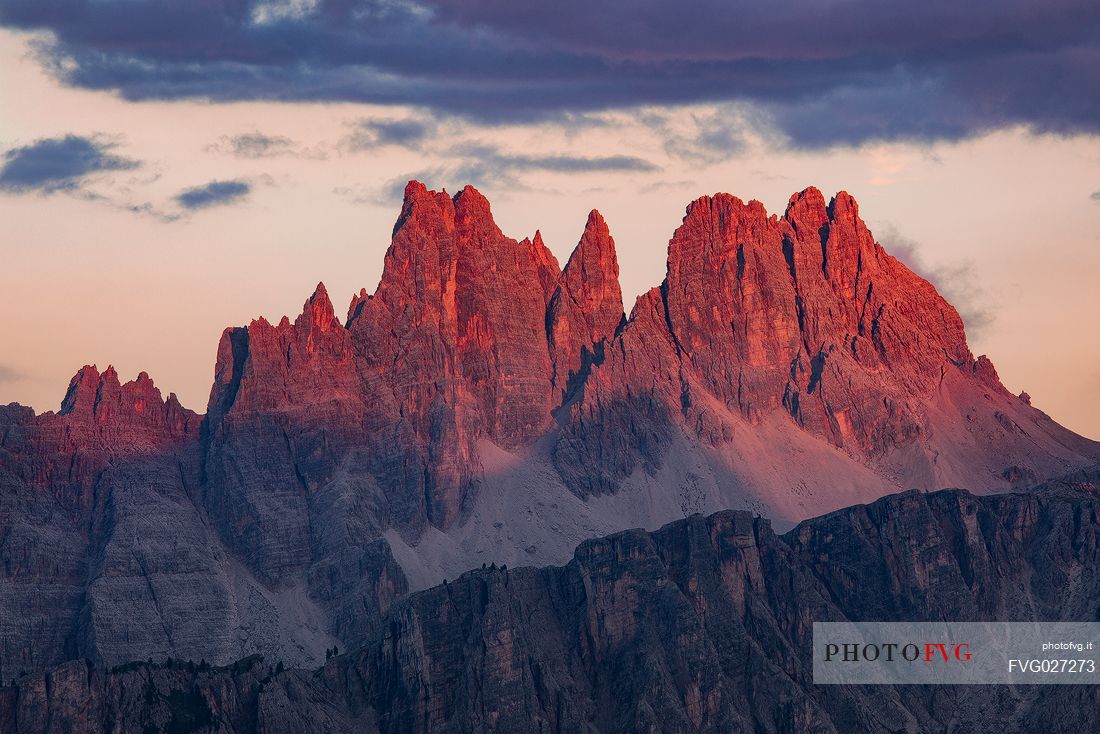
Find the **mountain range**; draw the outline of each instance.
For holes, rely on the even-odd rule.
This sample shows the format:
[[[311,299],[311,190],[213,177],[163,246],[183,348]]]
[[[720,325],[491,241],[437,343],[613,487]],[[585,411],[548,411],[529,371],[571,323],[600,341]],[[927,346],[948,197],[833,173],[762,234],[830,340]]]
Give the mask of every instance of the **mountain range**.
[[[804,548],[818,528],[867,511],[828,516],[779,538],[758,515],[785,531],[801,521],[902,490],[964,487],[979,495],[1026,488],[1097,465],[1100,445],[1069,431],[1002,385],[990,360],[970,353],[960,315],[935,289],[878,245],[848,193],[827,200],[813,187],[793,195],[782,217],[725,193],[692,201],[669,243],[666,278],[624,311],[614,240],[603,217],[593,210],[576,249],[562,268],[538,234],[517,242],[496,227],[487,199],[470,186],[453,196],[409,182],[378,287],[352,296],[346,317],[340,318],[321,284],[296,318],[225,329],[217,348],[214,384],[202,416],[163,396],[145,372],[123,384],[115,370],[85,366],[74,376],[56,413],[0,406],[0,681],[85,658],[98,669],[138,660],[193,659],[221,665],[256,654],[294,666],[317,665],[332,646],[364,653],[324,667],[324,693],[306,674],[275,676],[274,695],[323,703],[324,711],[274,703],[313,716],[373,716],[383,731],[432,723],[437,700],[475,706],[476,695],[425,682],[426,670],[460,663],[461,651],[445,650],[436,659],[401,635],[432,635],[416,605],[436,605],[427,617],[466,624],[471,608],[528,611],[549,625],[594,625],[583,650],[538,648],[516,669],[518,622],[500,615],[492,680],[515,689],[515,706],[540,706],[550,729],[578,731],[605,706],[606,683],[656,652],[618,646],[638,615],[615,604],[607,616],[578,618],[590,575],[654,574],[633,600],[662,599],[646,635],[677,634],[704,602],[666,599],[669,578],[687,582],[694,551],[757,547],[754,572],[738,566],[739,592],[723,586],[722,614],[748,615],[773,570],[799,591],[814,577],[876,562],[855,547],[829,572]],[[748,727],[729,698],[746,672],[694,666],[723,645],[752,645],[756,655],[738,663],[801,686],[791,648],[816,610],[863,618],[837,598],[766,602],[777,627],[715,642],[693,626],[699,657],[632,684],[684,694],[680,704],[637,697],[647,708],[625,712],[639,729],[667,712],[713,728]],[[878,506],[882,524],[904,523],[911,508],[936,521],[920,533],[991,512],[1022,553],[1039,553],[1018,526],[1038,499],[986,499],[951,494],[907,495]],[[965,612],[992,611],[1005,601],[983,595],[976,557],[949,544],[961,585],[951,586]],[[769,691],[813,728],[830,732],[829,704],[862,710],[863,698],[816,703],[780,687]],[[124,679],[68,665],[66,675],[99,699]],[[890,587],[882,612],[934,614],[902,588]],[[929,714],[921,694],[897,693],[889,705],[916,721]],[[238,667],[212,677],[227,695],[263,675]],[[463,709],[463,723],[502,721],[516,712]],[[592,543],[590,538],[689,517],[653,536],[639,531]],[[382,711],[378,684],[405,709]],[[1080,504],[1055,511],[1063,518],[1096,511]],[[548,566],[548,570],[496,572],[502,566]],[[545,645],[576,643],[563,632]],[[153,687],[174,675],[157,668]],[[865,528],[842,534],[854,545]]]
[[[742,510],[685,518],[653,532],[633,530],[583,542],[565,566],[538,568],[483,567],[394,603],[366,644],[312,669],[293,669],[257,655],[215,669],[205,661],[164,660],[131,663],[106,670],[80,659],[0,688],[0,734],[62,732],[287,732],[709,732],[871,733],[1088,731],[1094,728],[1097,703],[1095,685],[982,686],[814,686],[810,653],[813,621],[876,620],[1100,620],[1100,502],[1100,471],[1094,469],[1024,492],[979,497],[960,490],[902,493],[804,522],[778,536],[768,521]]]

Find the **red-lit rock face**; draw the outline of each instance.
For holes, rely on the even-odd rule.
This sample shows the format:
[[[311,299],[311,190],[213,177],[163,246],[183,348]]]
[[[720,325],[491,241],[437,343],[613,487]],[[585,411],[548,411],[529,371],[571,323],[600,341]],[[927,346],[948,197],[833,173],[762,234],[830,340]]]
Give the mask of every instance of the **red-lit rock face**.
[[[121,432],[115,448],[122,451],[180,437],[198,430],[200,416],[181,406],[173,392],[165,401],[147,373],[141,372],[135,380],[121,384],[114,367],[110,366],[101,374],[94,365],[85,365],[73,377],[61,405],[59,416],[63,416],[70,430],[98,426],[104,427],[108,432]],[[125,438],[132,439],[132,445],[125,442]]]
[[[360,305],[348,324],[359,360],[359,369],[371,396],[372,423],[397,431],[404,446],[399,455],[381,457],[378,479],[383,486],[424,498],[429,521],[444,527],[455,521],[463,502],[475,492],[479,470],[475,442],[485,437],[508,449],[523,446],[548,429],[551,419],[550,358],[545,335],[546,289],[558,266],[537,235],[535,242],[517,242],[504,236],[494,222],[486,198],[469,186],[452,199],[410,182],[376,294]]]
[[[677,435],[727,454],[743,427],[784,422],[792,430],[824,442],[897,486],[962,483],[986,490],[1071,467],[1077,448],[1067,447],[1060,428],[1003,391],[991,365],[970,355],[958,313],[931,286],[882,250],[863,223],[853,198],[841,191],[829,204],[814,187],[793,195],[782,218],[768,214],[760,203],[720,194],[693,201],[669,242],[667,275],[663,285],[640,298],[629,319],[624,318],[614,239],[596,210],[563,270],[539,235],[517,242],[500,233],[485,197],[469,186],[454,197],[410,181],[378,288],[353,295],[345,324],[340,323],[322,284],[293,323],[258,320],[223,334],[208,411],[204,470],[214,489],[208,493],[237,527],[259,527],[251,502],[233,500],[260,492],[299,507],[300,495],[352,471],[373,503],[373,530],[396,526],[418,534],[425,523],[450,528],[475,501],[484,474],[479,442],[488,441],[510,452],[523,452],[545,435],[559,476],[577,495],[612,492],[639,467],[654,476]],[[194,423],[172,399],[160,406],[146,377],[120,387],[114,374],[83,371],[73,381],[62,413],[91,424],[137,424],[179,432]],[[307,563],[308,525],[303,521],[285,535],[271,572]],[[758,457],[742,457],[732,467],[750,478],[762,463]]]
[[[146,374],[122,385],[113,369],[84,368],[73,378],[58,414],[39,415],[14,404],[0,411],[0,677],[79,655],[106,662],[168,655],[225,661],[258,650],[290,660],[310,661],[331,642],[360,642],[407,588],[486,561],[563,563],[579,538],[626,527],[655,526],[691,512],[749,506],[779,520],[796,520],[907,487],[965,486],[980,492],[1027,486],[1100,460],[1099,446],[1062,428],[1002,387],[990,361],[970,355],[959,314],[930,286],[879,247],[844,192],[828,202],[812,187],[793,196],[782,218],[725,193],[696,200],[670,239],[665,282],[639,297],[624,319],[615,241],[596,211],[563,269],[538,234],[518,242],[499,231],[485,198],[469,186],[454,197],[410,182],[377,289],[354,294],[342,323],[321,284],[296,318],[226,329],[219,344],[207,415],[203,418],[162,397]],[[140,622],[123,630],[123,611]]]
[[[722,194],[693,201],[670,243],[665,295],[669,330],[697,387],[752,421],[782,407],[800,425],[840,446],[872,457],[913,439],[920,429],[919,420],[905,404],[911,398],[927,397],[946,367],[967,368],[973,363],[958,314],[932,287],[883,251],[859,218],[855,201],[842,191],[827,208],[816,188],[793,196],[783,219],[768,216],[761,205]]]
[[[744,427],[783,422],[782,435],[795,431],[840,453],[899,487],[967,483],[985,490],[1070,467],[1075,449],[1062,452],[1061,429],[1004,392],[990,365],[972,358],[960,317],[933,287],[886,253],[867,231],[852,197],[842,192],[829,203],[812,187],[792,196],[783,218],[768,214],[760,203],[722,194],[695,200],[669,242],[666,282],[638,300],[629,319],[624,319],[614,240],[603,217],[593,210],[576,248],[562,270],[538,234],[519,243],[500,233],[485,197],[469,186],[454,197],[411,181],[376,292],[353,295],[345,326],[338,322],[322,285],[294,324],[259,321],[223,335],[208,416],[207,471],[220,488],[256,482],[231,476],[266,476],[255,491],[282,487],[292,505],[298,486],[321,487],[351,462],[376,506],[376,527],[451,527],[475,501],[484,475],[479,441],[521,453],[547,435],[554,467],[566,486],[579,495],[613,492],[638,469],[655,476],[677,436],[728,455]],[[277,451],[223,447],[257,436],[285,436]],[[732,472],[750,480],[768,462],[754,456],[731,459]],[[981,413],[982,436],[953,434],[950,448],[938,443]],[[258,456],[252,471],[224,473],[219,461]],[[281,563],[300,567],[307,542],[303,536]],[[820,479],[819,472],[782,460],[794,474]],[[1038,435],[1022,427],[1021,420],[1040,421]]]

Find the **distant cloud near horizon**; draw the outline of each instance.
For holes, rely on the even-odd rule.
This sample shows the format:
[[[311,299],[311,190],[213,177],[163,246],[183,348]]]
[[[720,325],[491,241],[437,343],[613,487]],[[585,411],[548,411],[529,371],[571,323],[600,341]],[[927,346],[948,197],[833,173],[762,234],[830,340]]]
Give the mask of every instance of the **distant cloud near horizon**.
[[[880,225],[876,237],[886,250],[910,269],[933,284],[939,293],[959,312],[969,338],[973,339],[979,336],[994,322],[995,314],[986,302],[985,292],[971,262],[964,262],[952,265],[932,266],[927,263],[918,243],[904,236],[892,224]]]
[[[25,375],[16,369],[5,364],[0,364],[0,384],[15,382],[24,379]]]
[[[212,181],[206,184],[185,189],[176,196],[175,200],[182,208],[191,211],[232,204],[242,201],[252,190],[251,184],[243,180],[230,180],[228,181]]]
[[[957,139],[1018,124],[1050,134],[1100,133],[1100,4],[1087,0],[1005,3],[982,0],[970,3],[851,0],[825,4],[802,0],[757,4],[709,0],[675,3],[653,0],[520,4],[507,0],[366,0],[281,3],[74,2],[70,0],[0,0],[0,24],[13,28],[51,31],[50,39],[37,41],[40,62],[65,83],[88,89],[117,90],[125,99],[344,101],[416,106],[437,115],[456,115],[489,124],[558,120],[569,126],[594,111],[702,103],[737,103],[752,111],[752,121],[800,148],[821,148],[872,141]],[[416,145],[426,133],[416,122],[376,122],[362,143]],[[716,124],[703,127],[696,145],[681,151],[702,156],[738,145],[737,132]]]
[[[4,154],[4,162],[0,169],[0,191],[11,193],[35,192],[49,194],[61,191],[75,192],[81,188],[89,176],[112,171],[132,170],[141,166],[140,162],[112,153],[117,144],[97,139],[69,134],[63,137],[40,139],[28,145],[11,149]]]

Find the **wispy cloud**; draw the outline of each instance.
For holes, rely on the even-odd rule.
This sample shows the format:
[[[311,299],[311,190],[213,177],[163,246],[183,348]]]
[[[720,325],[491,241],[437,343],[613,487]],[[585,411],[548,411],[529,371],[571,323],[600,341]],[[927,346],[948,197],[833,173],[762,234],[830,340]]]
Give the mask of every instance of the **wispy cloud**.
[[[904,236],[891,224],[877,225],[877,235],[879,241],[887,251],[916,273],[932,283],[944,298],[958,310],[970,337],[980,336],[994,321],[995,315],[987,301],[985,292],[972,262],[966,261],[945,265],[933,266],[928,264],[917,242]]]
[[[724,161],[743,151],[753,136],[759,136],[763,123],[751,115],[742,106],[726,104],[710,110],[675,116],[661,111],[648,111],[638,116],[639,120],[661,138],[665,152],[670,156],[692,163],[704,165]]]
[[[534,154],[508,151],[489,144],[473,142],[461,144],[450,149],[447,154],[455,158],[454,162],[435,171],[436,179],[446,181],[455,187],[469,183],[476,186],[505,187],[515,190],[529,187],[521,174],[535,172],[558,174],[627,173],[647,173],[661,170],[658,166],[643,158],[618,154],[599,156],[586,156],[553,152]]]
[[[247,181],[238,179],[225,181],[212,181],[205,184],[185,189],[175,196],[175,200],[180,207],[188,211],[192,211],[234,204],[243,201],[252,189],[252,185]]]
[[[205,147],[208,152],[231,155],[238,158],[251,159],[282,157],[296,157],[322,159],[326,157],[325,152],[318,148],[307,147],[288,137],[276,135],[268,135],[258,132],[250,132],[234,135],[223,135],[214,143]]]
[[[89,178],[105,172],[135,169],[141,166],[140,162],[113,153],[118,144],[109,141],[69,134],[63,137],[40,139],[28,145],[11,149],[4,154],[4,162],[0,170],[0,191],[19,194],[33,192],[49,194],[61,191],[74,192],[84,187]]]

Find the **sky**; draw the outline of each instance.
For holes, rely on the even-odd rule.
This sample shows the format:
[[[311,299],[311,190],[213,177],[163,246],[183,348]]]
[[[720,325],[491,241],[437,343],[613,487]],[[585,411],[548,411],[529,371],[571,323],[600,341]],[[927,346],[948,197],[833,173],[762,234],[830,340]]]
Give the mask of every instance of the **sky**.
[[[407,179],[454,192],[471,182],[488,196],[504,233],[520,239],[538,230],[563,264],[593,207],[604,213],[617,244],[626,306],[663,278],[667,243],[691,199],[724,190],[781,214],[789,195],[808,186],[853,193],[877,240],[938,286],[963,315],[973,352],[990,355],[1005,385],[1077,432],[1100,439],[1100,6],[1093,2],[906,3],[872,2],[581,2],[319,0],[168,2],[164,0],[0,0],[0,388],[0,400],[56,411],[70,378],[82,364],[114,365],[125,380],[145,369],[161,389],[204,411],[222,328],[297,314],[319,280],[325,282],[339,312],[360,288],[374,290]]]

